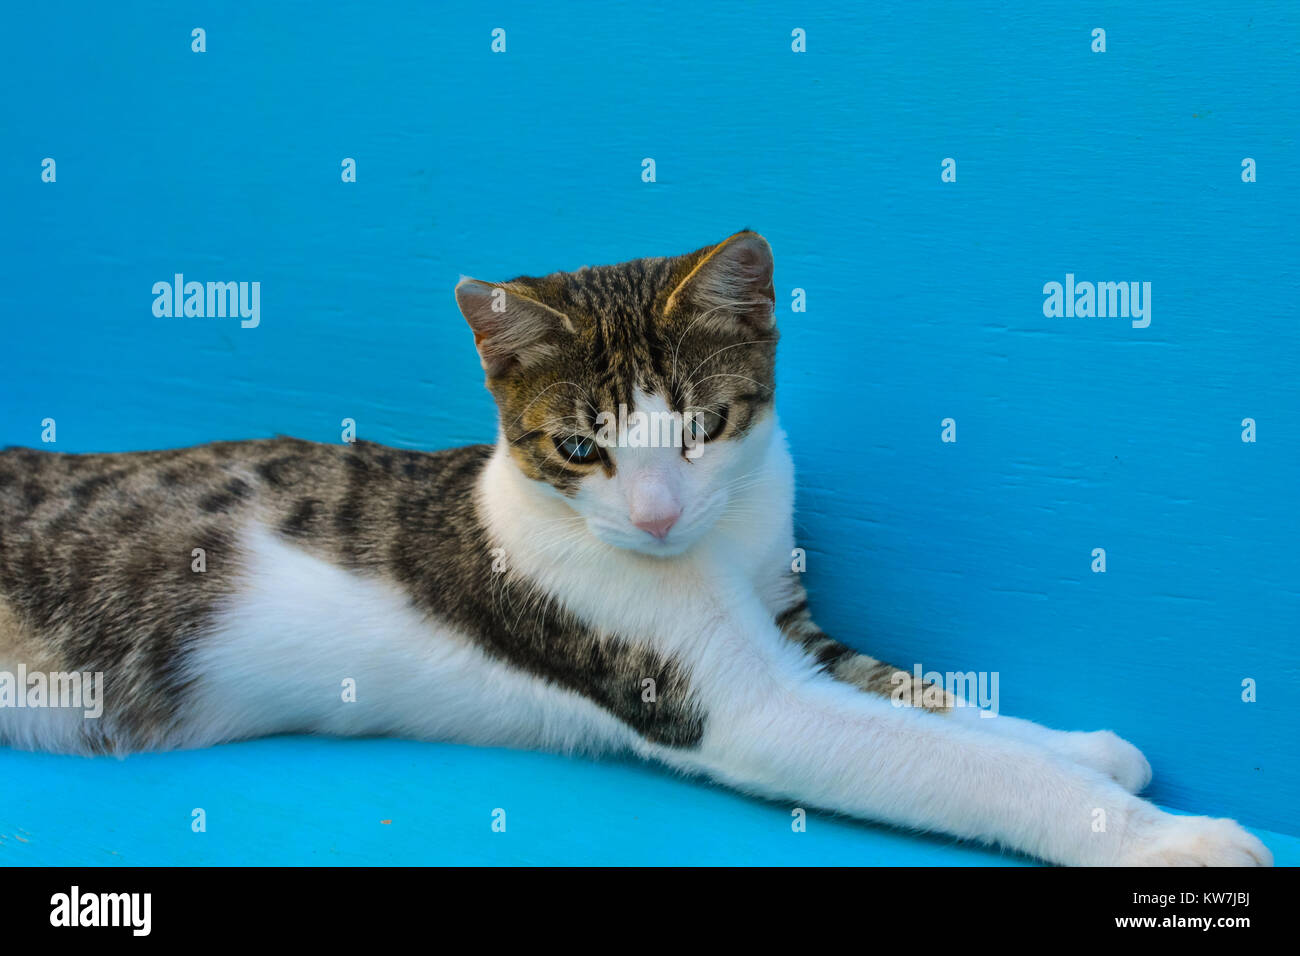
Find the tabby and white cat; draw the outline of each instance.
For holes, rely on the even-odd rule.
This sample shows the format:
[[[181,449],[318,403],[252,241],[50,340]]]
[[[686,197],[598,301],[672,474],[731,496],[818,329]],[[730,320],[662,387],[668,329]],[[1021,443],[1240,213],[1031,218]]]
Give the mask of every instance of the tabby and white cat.
[[[793,466],[772,402],[776,336],[771,251],[764,238],[747,230],[697,252],[491,284],[466,278],[455,289],[499,409],[498,443],[423,454],[361,442],[332,446],[281,438],[145,453],[70,455],[11,448],[0,454],[0,672],[103,672],[107,707],[99,720],[70,709],[0,708],[0,742],[66,753],[187,748],[276,733],[387,735],[572,752],[628,752],[750,792],[875,820],[991,841],[1063,864],[1269,864],[1269,850],[1232,820],[1171,815],[1136,797],[1151,775],[1143,755],[1110,732],[1066,733],[942,700],[927,707],[896,707],[890,692],[912,677],[829,638],[811,620],[798,574],[791,573]],[[621,409],[687,421],[680,443],[609,440],[599,415]],[[207,568],[197,573],[191,555],[202,548]]]

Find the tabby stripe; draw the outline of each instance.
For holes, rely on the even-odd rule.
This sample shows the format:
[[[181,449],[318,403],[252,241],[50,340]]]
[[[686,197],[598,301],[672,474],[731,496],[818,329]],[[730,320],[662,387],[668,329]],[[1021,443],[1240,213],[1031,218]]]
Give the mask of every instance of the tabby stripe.
[[[778,627],[784,630],[796,620],[801,615],[805,614],[808,610],[808,603],[805,599],[801,601],[782,612],[775,621]]]

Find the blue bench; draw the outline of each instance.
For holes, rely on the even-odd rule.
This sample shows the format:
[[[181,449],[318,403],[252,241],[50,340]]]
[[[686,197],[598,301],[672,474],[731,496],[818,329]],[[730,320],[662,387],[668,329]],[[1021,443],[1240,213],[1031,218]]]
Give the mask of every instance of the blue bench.
[[[593,761],[552,755],[404,741],[282,737],[177,753],[85,758],[0,750],[0,863],[8,865],[251,865],[624,864],[988,866],[1034,864],[1019,855],[809,812],[805,832],[793,832],[791,806],[766,802],[628,760]],[[1300,838],[1255,829],[1283,866],[1300,864]],[[194,833],[192,813],[203,809],[207,831]],[[504,810],[505,832],[492,830],[496,810]]]

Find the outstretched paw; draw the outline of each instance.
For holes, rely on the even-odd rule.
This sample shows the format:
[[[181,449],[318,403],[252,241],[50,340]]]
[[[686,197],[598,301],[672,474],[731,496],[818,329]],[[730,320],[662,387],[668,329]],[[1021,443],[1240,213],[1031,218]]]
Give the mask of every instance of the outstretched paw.
[[[1272,855],[1262,842],[1231,819],[1168,815],[1148,830],[1136,836],[1132,845],[1118,862],[1125,866],[1273,866]]]
[[[1079,732],[1071,734],[1070,756],[1076,762],[1096,770],[1110,777],[1130,793],[1140,793],[1149,783],[1152,777],[1151,765],[1137,748],[1111,731]]]

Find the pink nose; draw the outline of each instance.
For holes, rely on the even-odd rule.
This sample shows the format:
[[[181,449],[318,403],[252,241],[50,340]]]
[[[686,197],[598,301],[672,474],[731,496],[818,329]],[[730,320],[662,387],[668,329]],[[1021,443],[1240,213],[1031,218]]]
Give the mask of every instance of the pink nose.
[[[659,539],[663,540],[680,516],[680,510],[667,516],[643,520],[634,520],[634,525]]]

